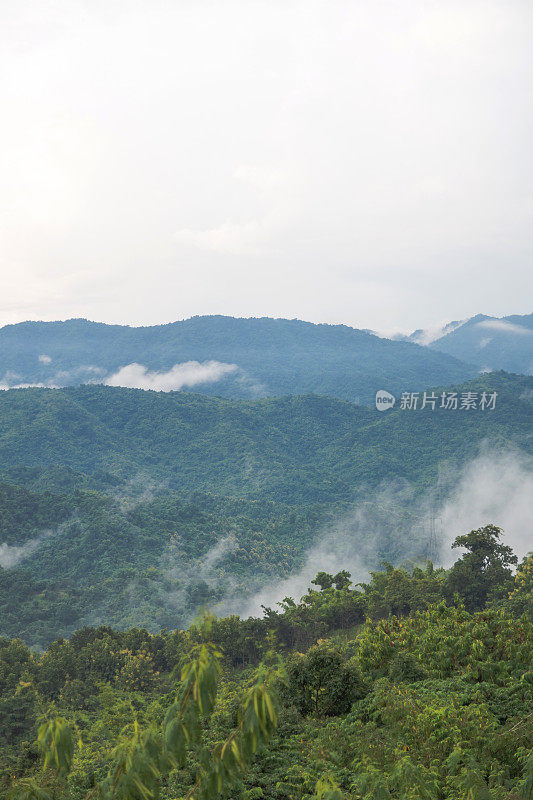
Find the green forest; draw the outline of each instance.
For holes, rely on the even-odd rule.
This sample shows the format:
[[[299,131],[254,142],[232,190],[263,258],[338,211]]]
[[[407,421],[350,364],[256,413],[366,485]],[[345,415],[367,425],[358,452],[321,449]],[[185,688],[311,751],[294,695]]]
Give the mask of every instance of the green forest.
[[[31,388],[0,393],[0,796],[17,800],[316,800],[513,800],[533,797],[532,556],[517,560],[495,519],[456,538],[457,561],[445,569],[428,547],[429,530],[416,526],[436,484],[444,502],[451,485],[441,482],[441,464],[453,465],[456,475],[481,452],[531,454],[532,377],[493,373],[455,387],[456,391],[497,391],[498,403],[491,411],[391,410],[386,413],[318,394],[247,400],[91,386],[50,389]],[[319,563],[305,593],[263,606],[261,613],[237,615],[232,604],[299,574],[310,551],[335,529],[353,538],[352,551],[361,557],[367,579]],[[363,506],[373,511],[363,526],[341,529]],[[384,484],[394,501],[380,500]]]
[[[362,405],[319,395],[291,396],[245,401],[206,397],[184,392],[158,392],[90,385],[64,389],[23,389],[0,393],[0,472],[22,467],[43,469],[63,467],[102,479],[131,478],[143,471],[180,491],[208,491],[219,495],[293,503],[350,500],[356,487],[396,478],[432,483],[437,475],[439,461],[451,458],[461,461],[472,456],[472,452],[484,439],[517,444],[531,452],[530,431],[533,377],[493,373],[454,387],[454,391],[496,391],[499,397],[494,411],[448,411],[442,408],[406,411],[397,407],[384,414]]]
[[[137,327],[98,323],[83,319],[49,322],[31,321],[0,327],[0,359],[5,379],[14,383],[40,383],[44,385],[73,386],[88,382],[101,381],[124,365],[138,363],[157,371],[170,370],[176,363],[216,361],[235,366],[234,370],[216,383],[200,383],[197,390],[203,394],[239,398],[315,393],[367,403],[373,402],[375,392],[381,386],[398,392],[404,389],[424,389],[440,381],[448,384],[461,382],[476,375],[479,371],[470,362],[405,341],[395,341],[344,325],[315,324],[295,319],[250,318],[246,319],[215,315],[198,316],[164,325]],[[499,360],[504,369],[513,370],[513,361]],[[38,359],[39,352],[47,355],[45,362]]]
[[[5,555],[11,552],[25,555],[17,564],[0,566],[0,635],[19,636],[30,644],[46,646],[60,635],[69,635],[83,625],[105,623],[124,629],[138,624],[154,632],[164,628],[183,627],[202,605],[216,603],[227,595],[230,581],[232,594],[241,595],[266,581],[284,579],[299,563],[328,512],[320,506],[291,507],[280,504],[223,498],[199,493],[187,495],[167,491],[138,503],[135,495],[121,499],[93,490],[77,490],[63,494],[31,491],[19,486],[0,484],[0,511]],[[220,553],[209,568],[209,555]]]
[[[2,796],[24,800],[140,799],[220,798],[280,800],[383,800],[387,798],[441,800],[515,800],[533,797],[533,668],[533,556],[519,563],[498,527],[489,525],[458,537],[453,545],[463,552],[448,571],[430,564],[401,570],[385,562],[364,584],[353,585],[349,572],[318,573],[302,599],[286,598],[277,609],[265,607],[262,619],[214,618],[206,612],[189,628],[152,634],[139,626],[120,632],[108,626],[81,628],[68,639],[58,639],[42,652],[31,650],[18,638],[0,640],[0,776]]]
[[[413,535],[417,499],[436,484],[443,461],[459,468],[476,456],[483,445],[531,453],[532,377],[493,373],[456,389],[499,392],[494,411],[394,410],[384,413],[337,399],[313,395],[240,401],[177,392],[163,393],[96,386],[62,389],[23,389],[0,393],[0,635],[21,637],[27,644],[45,647],[60,636],[69,636],[80,627],[107,624],[122,630],[138,625],[152,632],[187,627],[201,606],[209,605],[217,614],[223,601],[255,593],[265,583],[286,578],[300,568],[310,547],[330,528],[365,503],[372,503],[382,529],[356,531],[361,552],[373,545],[366,566],[376,568],[383,559],[395,564],[438,555],[425,550],[423,530],[418,541]],[[389,507],[379,508],[375,501],[381,485],[398,487],[393,521]]]

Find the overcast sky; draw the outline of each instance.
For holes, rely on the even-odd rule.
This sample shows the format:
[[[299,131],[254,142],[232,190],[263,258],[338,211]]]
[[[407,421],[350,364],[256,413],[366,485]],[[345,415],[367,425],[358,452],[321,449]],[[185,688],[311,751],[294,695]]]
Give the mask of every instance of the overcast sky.
[[[354,0],[350,1],[206,0],[0,0],[0,324],[28,319],[54,319],[82,316],[102,321],[153,324],[201,314],[292,317],[388,330],[411,329],[482,312],[497,315],[532,312],[533,4],[528,0]]]

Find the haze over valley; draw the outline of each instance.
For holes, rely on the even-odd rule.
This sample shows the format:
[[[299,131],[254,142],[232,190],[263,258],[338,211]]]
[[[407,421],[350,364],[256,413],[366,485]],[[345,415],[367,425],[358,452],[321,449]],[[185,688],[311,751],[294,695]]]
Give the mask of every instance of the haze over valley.
[[[3,375],[26,369],[28,384],[0,392],[0,454],[2,490],[0,564],[3,632],[42,646],[87,624],[139,625],[153,631],[186,625],[206,603],[220,613],[261,614],[261,605],[303,592],[316,571],[331,563],[331,570],[349,568],[362,580],[382,562],[448,563],[453,531],[497,520],[522,556],[533,533],[527,500],[531,487],[533,376],[481,371],[427,346],[388,340],[342,326],[320,326],[294,321],[206,317],[154,328],[131,328],[78,321],[21,324],[0,330]],[[383,386],[398,394],[395,407],[381,414],[373,403],[376,390]],[[442,407],[441,397],[476,397],[473,407]],[[407,388],[421,400],[414,408],[401,407],[400,395]],[[58,389],[56,380],[37,380],[51,370],[73,385]],[[480,397],[495,397],[494,408],[479,405]],[[422,408],[422,395],[439,399]],[[91,370],[80,371],[91,357]]]

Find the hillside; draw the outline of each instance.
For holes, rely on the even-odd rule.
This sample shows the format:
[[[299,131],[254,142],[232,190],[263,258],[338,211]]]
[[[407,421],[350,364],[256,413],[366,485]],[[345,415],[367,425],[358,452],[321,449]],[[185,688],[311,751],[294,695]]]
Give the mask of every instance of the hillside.
[[[1,633],[18,634],[29,641],[45,644],[52,638],[89,622],[148,625],[152,630],[184,623],[202,603],[257,590],[268,577],[278,580],[297,569],[323,527],[378,485],[408,480],[416,493],[435,483],[440,464],[447,459],[460,464],[476,456],[481,443],[514,444],[530,452],[532,378],[497,373],[463,385],[460,390],[499,392],[495,411],[393,410],[385,413],[330,398],[308,396],[239,401],[182,393],[160,393],[96,386],[60,389],[21,389],[0,393],[0,531],[0,593]],[[395,536],[390,529],[366,531],[373,545],[372,563],[423,554],[424,542],[408,541],[409,520],[402,525],[397,519]]]
[[[137,625],[156,631],[166,627],[175,629],[194,617],[199,606],[216,603],[227,595],[229,581],[234,592],[244,593],[267,580],[282,579],[293,569],[313,538],[321,515],[311,508],[298,510],[272,504],[225,500],[211,495],[185,496],[175,492],[161,491],[155,497],[131,494],[127,485],[116,486],[116,494],[76,490],[70,494],[40,493],[0,483],[0,635],[18,636],[31,644],[45,644],[84,625],[113,624],[121,628]]]
[[[451,456],[463,456],[484,438],[500,438],[527,443],[530,420],[532,379],[498,372],[463,385],[458,389],[499,390],[500,397],[494,412],[447,412],[441,409],[406,412],[397,407],[384,415],[368,408],[330,398],[313,396],[272,398],[250,401],[227,400],[186,393],[161,393],[97,386],[60,389],[23,389],[0,393],[0,462],[5,469],[21,465],[28,467],[60,466],[91,474],[101,471],[129,479],[144,471],[182,490],[200,490],[228,496],[272,499],[284,502],[347,500],[362,481],[373,483],[397,476],[417,480],[425,473],[434,474],[437,462]]]
[[[26,384],[64,386],[107,381],[121,368],[134,363],[150,371],[166,373],[175,365],[190,362],[216,362],[222,365],[222,374],[216,373],[213,380],[195,384],[195,391],[235,398],[317,393],[352,401],[371,403],[377,389],[384,388],[394,391],[422,389],[431,385],[456,383],[474,376],[478,370],[448,355],[432,351],[408,342],[395,342],[343,325],[317,325],[296,320],[272,319],[241,319],[219,316],[204,316],[152,327],[134,327],[96,323],[81,319],[58,322],[26,322],[0,328],[0,381],[5,387]],[[134,382],[126,385],[143,387]]]
[[[349,571],[319,572],[301,598],[287,599],[279,610],[267,608],[261,618],[207,618],[186,630],[164,631],[154,636],[138,627],[122,632],[106,627],[80,629],[67,641],[54,642],[44,653],[31,652],[20,640],[0,639],[0,791],[4,797],[14,783],[15,799],[78,800],[104,795],[106,774],[126,776],[127,798],[153,797],[172,800],[208,784],[200,798],[233,797],[245,800],[413,800],[516,800],[530,797],[533,775],[531,716],[533,709],[532,638],[533,558],[518,562],[497,527],[489,526],[459,537],[465,551],[448,571],[429,565],[409,571],[388,567],[371,575],[367,583],[353,585]],[[218,765],[222,783],[209,791],[210,766]],[[52,761],[44,771],[40,760],[54,747],[61,769]],[[267,707],[273,723],[266,728],[254,722]],[[223,741],[232,742],[237,763],[224,756]],[[57,721],[40,727],[41,754],[34,742],[43,719]],[[248,740],[262,742],[256,753]],[[238,713],[248,697],[248,713]],[[178,755],[178,761],[160,756]]]

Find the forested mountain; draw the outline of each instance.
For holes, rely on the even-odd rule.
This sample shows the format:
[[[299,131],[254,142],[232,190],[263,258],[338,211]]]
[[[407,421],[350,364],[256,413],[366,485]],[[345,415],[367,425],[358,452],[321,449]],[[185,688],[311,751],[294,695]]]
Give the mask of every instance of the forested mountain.
[[[288,507],[278,504],[231,500],[198,494],[187,496],[164,490],[154,497],[130,494],[127,486],[116,486],[118,494],[77,490],[69,494],[37,493],[0,483],[0,523],[3,529],[0,550],[0,635],[20,636],[29,643],[46,645],[60,635],[69,634],[84,624],[113,624],[121,628],[139,624],[153,631],[182,626],[206,603],[215,605],[231,592],[243,594],[267,580],[282,580],[293,569],[314,537],[318,521],[324,517],[324,509]]]
[[[443,353],[438,353],[408,342],[395,342],[343,325],[314,324],[295,320],[273,319],[242,319],[220,316],[204,316],[152,327],[134,327],[96,323],[81,319],[58,322],[25,322],[0,328],[0,384],[11,386],[32,383],[61,386],[108,381],[121,368],[134,363],[149,371],[166,373],[176,365],[188,362],[215,362],[224,366],[212,378],[196,384],[198,392],[229,397],[244,397],[315,393],[372,403],[375,392],[382,387],[394,392],[460,382],[477,375],[477,369]]]
[[[495,410],[401,409],[400,404],[386,413],[331,398],[308,396],[239,401],[184,393],[161,393],[97,386],[60,389],[21,389],[0,393],[0,627],[0,634],[19,635],[29,642],[43,644],[84,624],[144,625],[152,630],[183,625],[202,604],[253,591],[269,578],[279,580],[297,569],[323,527],[381,482],[409,481],[415,494],[434,483],[443,459],[461,464],[475,456],[481,443],[512,444],[530,453],[533,378],[496,373],[455,388],[460,392],[498,391]],[[376,529],[366,532],[374,544],[373,562],[401,560],[406,554],[424,556],[423,543],[402,540],[409,526],[398,521],[395,535],[379,537]]]
[[[456,326],[452,325],[451,330],[430,343],[429,348],[450,355],[474,365],[483,370],[496,370],[503,369],[514,373],[533,374],[533,315],[515,315],[499,318],[480,314]]]
[[[181,490],[199,490],[237,497],[266,498],[290,503],[348,498],[360,482],[372,483],[397,476],[417,480],[434,476],[438,462],[444,458],[466,456],[478,442],[488,437],[522,442],[529,447],[532,378],[497,373],[455,387],[456,391],[498,391],[498,399],[495,410],[447,410],[439,407],[411,410],[396,408],[385,413],[332,398],[312,396],[294,396],[246,401],[210,398],[188,393],[161,393],[97,386],[60,389],[22,389],[0,393],[0,462],[4,470],[14,467],[66,467],[89,474],[108,473],[128,479],[145,470]]]

